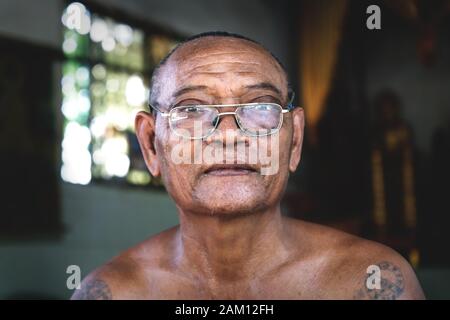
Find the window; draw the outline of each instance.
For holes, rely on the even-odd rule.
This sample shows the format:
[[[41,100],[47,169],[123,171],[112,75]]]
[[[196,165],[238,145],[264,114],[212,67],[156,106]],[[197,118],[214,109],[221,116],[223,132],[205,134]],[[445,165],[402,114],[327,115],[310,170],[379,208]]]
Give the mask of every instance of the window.
[[[146,107],[148,96],[148,79],[152,69],[176,44],[176,38],[160,32],[146,32],[142,29],[136,28],[108,17],[91,12],[82,3],[71,3],[65,9],[62,15],[62,22],[64,26],[62,47],[65,58],[63,65],[61,84],[62,92],[63,135],[61,176],[64,181],[80,184],[87,184],[93,181],[148,186],[161,186],[161,181],[151,176],[145,166],[134,131],[134,118],[136,113]]]

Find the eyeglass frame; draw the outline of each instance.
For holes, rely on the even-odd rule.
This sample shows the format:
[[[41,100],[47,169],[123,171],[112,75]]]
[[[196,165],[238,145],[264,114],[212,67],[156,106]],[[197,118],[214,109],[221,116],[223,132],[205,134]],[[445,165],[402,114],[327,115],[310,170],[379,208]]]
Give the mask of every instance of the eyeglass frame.
[[[216,130],[220,122],[220,117],[223,115],[234,115],[235,122],[236,122],[239,128],[245,135],[254,137],[258,137],[271,135],[277,133],[281,128],[283,124],[284,117],[281,115],[291,112],[295,107],[293,104],[295,93],[294,91],[289,91],[291,92],[291,96],[285,110],[280,104],[274,103],[251,103],[235,104],[197,105],[182,105],[174,107],[170,107],[170,109],[167,113],[163,111],[149,103],[148,102],[148,106],[152,109],[160,113],[162,117],[166,118],[170,116],[173,110],[184,107],[215,108],[232,107],[236,107],[235,111],[231,112],[226,112],[218,113],[217,116],[219,119],[216,123],[214,127],[209,134],[199,137],[187,137],[180,134],[176,132],[172,125],[172,121],[169,121],[169,126],[173,133],[178,136],[192,140],[197,140],[204,139],[212,135]],[[237,108],[241,107],[250,106],[255,106],[258,105],[274,105],[280,107],[281,111],[280,121],[279,122],[278,127],[265,134],[250,134],[243,129],[239,121],[236,117],[236,112]]]

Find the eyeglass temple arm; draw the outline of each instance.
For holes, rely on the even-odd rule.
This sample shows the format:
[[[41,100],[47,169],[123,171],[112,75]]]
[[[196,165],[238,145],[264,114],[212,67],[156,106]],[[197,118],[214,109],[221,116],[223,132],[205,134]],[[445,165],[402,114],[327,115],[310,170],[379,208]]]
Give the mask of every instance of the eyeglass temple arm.
[[[155,106],[151,105],[153,104],[148,103],[149,108],[153,109],[154,110],[155,110],[160,113],[162,117],[168,117],[169,115],[169,113],[164,112]]]
[[[294,109],[296,107],[293,104],[293,103],[295,96],[295,92],[291,90],[290,89],[291,94],[291,98],[290,98],[288,103],[286,112],[283,109],[283,113],[289,112],[290,111]]]

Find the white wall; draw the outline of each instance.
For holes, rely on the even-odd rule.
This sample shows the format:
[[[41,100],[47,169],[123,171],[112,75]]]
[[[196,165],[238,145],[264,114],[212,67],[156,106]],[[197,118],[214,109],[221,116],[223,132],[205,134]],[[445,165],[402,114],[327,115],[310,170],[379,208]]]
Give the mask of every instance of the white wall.
[[[0,0],[0,33],[32,42],[54,47],[60,47],[61,35],[60,23],[61,11],[63,7],[62,1],[58,0],[41,0],[37,1],[27,0]]]

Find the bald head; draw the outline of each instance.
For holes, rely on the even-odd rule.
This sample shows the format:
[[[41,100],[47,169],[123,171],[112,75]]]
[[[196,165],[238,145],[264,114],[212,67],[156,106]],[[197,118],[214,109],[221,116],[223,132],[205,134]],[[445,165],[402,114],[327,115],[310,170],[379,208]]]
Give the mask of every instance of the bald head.
[[[186,91],[186,88],[180,88],[181,82],[185,82],[187,75],[209,75],[223,81],[227,74],[255,76],[264,73],[271,73],[278,84],[264,81],[257,84],[260,88],[264,87],[277,93],[283,98],[280,104],[285,103],[289,86],[287,72],[278,58],[258,42],[240,35],[223,32],[211,32],[197,35],[190,38],[176,46],[160,63],[153,72],[150,91],[150,104],[155,107],[165,109],[172,105],[180,90]],[[197,89],[201,86],[206,89],[200,82]],[[228,77],[232,82],[234,77]]]

